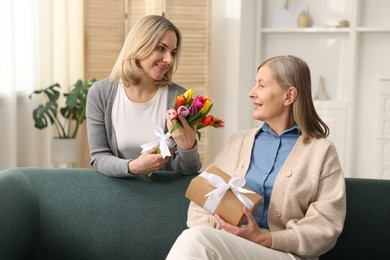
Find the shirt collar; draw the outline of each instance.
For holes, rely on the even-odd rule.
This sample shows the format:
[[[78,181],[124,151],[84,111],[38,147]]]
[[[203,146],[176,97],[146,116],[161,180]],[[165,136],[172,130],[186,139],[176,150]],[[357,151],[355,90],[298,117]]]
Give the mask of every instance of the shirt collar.
[[[299,136],[301,133],[298,126],[295,124],[294,126],[282,132],[280,136],[288,134],[293,135]],[[268,124],[264,123],[260,129],[258,130],[257,134],[261,132],[266,132],[271,134],[277,136],[277,135],[271,128]]]

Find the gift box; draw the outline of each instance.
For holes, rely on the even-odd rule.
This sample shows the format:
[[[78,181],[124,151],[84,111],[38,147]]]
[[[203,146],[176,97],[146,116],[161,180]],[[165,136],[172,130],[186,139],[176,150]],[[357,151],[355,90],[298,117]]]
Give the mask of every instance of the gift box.
[[[191,180],[186,192],[186,197],[193,202],[202,207],[211,214],[216,213],[229,223],[238,226],[242,225],[246,217],[243,211],[244,201],[253,214],[261,202],[262,197],[258,194],[252,191],[245,186],[245,178],[241,177],[232,177],[217,167],[214,166],[209,168],[198,176]],[[220,190],[226,190],[224,193]]]

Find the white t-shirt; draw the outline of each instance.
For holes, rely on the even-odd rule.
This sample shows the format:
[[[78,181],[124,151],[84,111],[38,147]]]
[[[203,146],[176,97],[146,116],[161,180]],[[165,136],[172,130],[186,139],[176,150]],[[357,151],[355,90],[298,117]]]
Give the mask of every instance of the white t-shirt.
[[[160,127],[164,130],[165,122],[165,114],[167,109],[168,95],[168,87],[159,87],[154,97],[149,101],[145,103],[136,103],[130,100],[127,96],[123,84],[119,84],[117,94],[114,101],[112,112],[112,120],[115,131],[119,153],[120,156],[127,159],[134,159],[140,156],[142,149],[140,145],[159,139],[154,132],[155,127]]]

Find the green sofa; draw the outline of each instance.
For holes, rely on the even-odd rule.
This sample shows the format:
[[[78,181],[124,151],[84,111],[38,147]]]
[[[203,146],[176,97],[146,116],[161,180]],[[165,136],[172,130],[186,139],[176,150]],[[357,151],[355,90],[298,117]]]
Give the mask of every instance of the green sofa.
[[[185,221],[189,201],[183,196],[190,181],[195,175],[187,176],[166,172],[155,173],[152,177],[142,176],[126,179],[107,177],[93,170],[82,169],[16,168],[0,171],[0,259],[111,259],[164,259],[177,236],[186,228]],[[390,259],[390,180],[347,179],[347,188],[348,212],[344,231],[334,249],[320,259]]]

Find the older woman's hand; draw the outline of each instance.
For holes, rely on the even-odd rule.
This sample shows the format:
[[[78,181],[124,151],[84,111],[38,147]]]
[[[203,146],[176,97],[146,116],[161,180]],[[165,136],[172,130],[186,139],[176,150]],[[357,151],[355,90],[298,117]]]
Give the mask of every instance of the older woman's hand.
[[[192,127],[190,126],[184,117],[179,115],[179,119],[182,123],[182,127],[180,127],[173,132],[172,136],[176,143],[179,148],[183,150],[188,150],[194,148],[196,141],[196,126]],[[170,132],[172,128],[176,122],[177,119],[172,120],[167,117],[167,127]]]
[[[232,225],[221,218],[218,214],[214,214],[214,215],[223,229],[228,232],[246,239],[266,247],[271,248],[272,244],[272,236],[270,232],[263,232],[258,225],[253,216],[250,210],[244,205],[243,211],[247,218],[247,224],[239,227]]]

